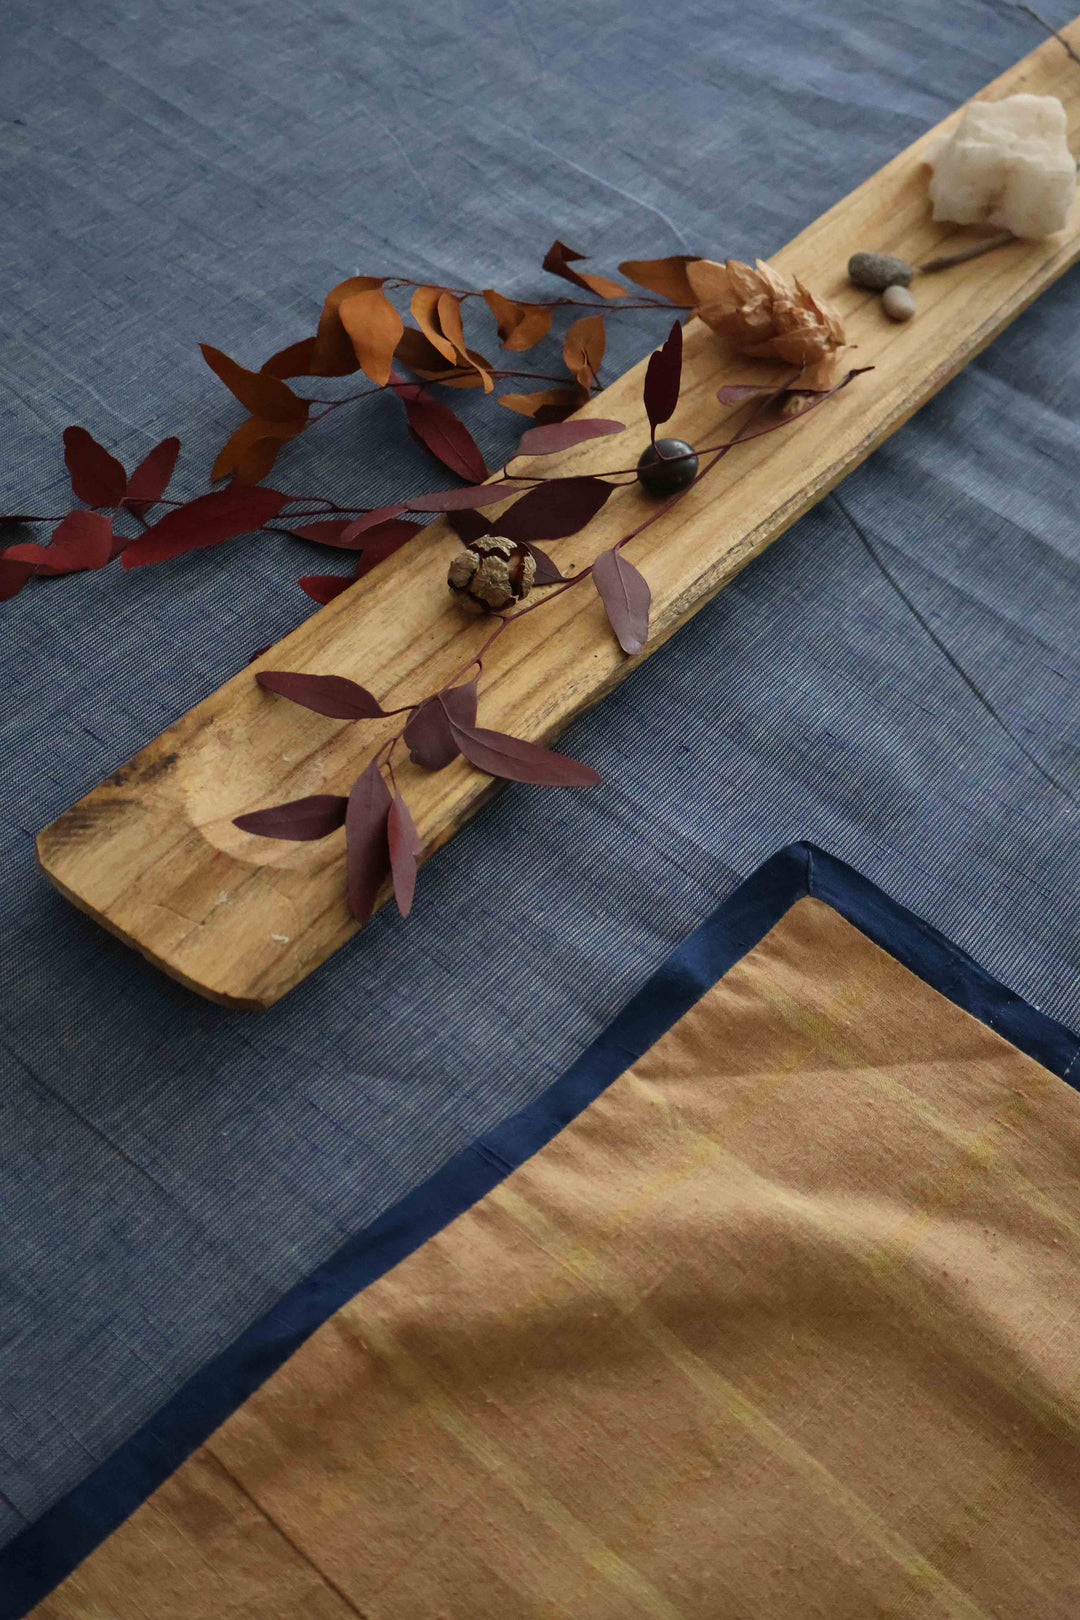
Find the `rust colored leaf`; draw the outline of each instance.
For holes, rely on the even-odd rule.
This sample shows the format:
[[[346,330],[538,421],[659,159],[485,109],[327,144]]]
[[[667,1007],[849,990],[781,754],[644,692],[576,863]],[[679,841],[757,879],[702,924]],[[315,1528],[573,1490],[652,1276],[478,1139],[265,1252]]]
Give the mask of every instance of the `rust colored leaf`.
[[[411,312],[421,332],[441,358],[456,367],[459,363],[458,354],[455,345],[444,332],[439,317],[439,303],[446,289],[433,285],[417,287],[413,295],[410,306]],[[460,328],[460,315],[457,322]]]
[[[323,838],[344,825],[349,800],[342,795],[317,794],[239,816],[232,823],[239,829],[259,836],[297,841],[309,841]]]
[[[483,296],[496,319],[501,346],[511,352],[522,352],[532,347],[547,335],[552,321],[553,310],[551,306],[511,301],[492,289],[485,289]]]
[[[271,469],[281,448],[302,429],[304,423],[273,421],[263,418],[251,417],[235,430],[217,456],[211,470],[211,482],[232,475],[245,484],[257,484]]]
[[[600,552],[593,565],[592,577],[620,646],[627,654],[635,654],[641,651],[648,637],[651,590],[643,575],[616,548]]]
[[[181,446],[180,438],[166,437],[137,466],[128,482],[124,504],[138,516],[163,495],[169,484]]]
[[[593,438],[616,434],[625,430],[625,424],[612,419],[593,418],[576,421],[539,426],[526,430],[519,442],[517,454],[526,455],[546,455],[556,453]]]
[[[409,509],[417,511],[443,512],[492,505],[519,491],[523,485],[510,481],[475,487],[433,492],[425,495],[409,498],[406,504]]]
[[[309,374],[321,376],[337,376],[353,374],[358,368],[358,361],[353,344],[341,321],[340,308],[345,299],[360,293],[381,288],[385,277],[353,276],[336,285],[326,296],[309,362]]]
[[[585,261],[586,256],[571,249],[557,238],[543,259],[543,268],[576,286],[606,298],[626,297],[628,290],[608,278],[578,271],[570,267],[573,263]]]
[[[597,514],[616,487],[600,478],[580,476],[549,481],[530,490],[498,518],[498,532],[508,539],[522,543],[558,539],[577,533]]]
[[[342,593],[354,582],[354,576],[324,575],[312,575],[301,577],[298,581],[300,588],[312,599],[321,605],[325,605]]]
[[[355,569],[355,578],[361,578],[417,534],[423,533],[421,525],[402,520],[394,519],[368,529],[363,536],[362,552]]]
[[[64,430],[63,437],[66,464],[70,474],[73,494],[90,507],[110,507],[118,505],[125,493],[127,486],[126,473],[121,463],[115,458],[84,429],[78,426],[71,426]]]
[[[567,331],[563,350],[565,363],[587,396],[596,378],[606,348],[606,336],[602,316],[590,315],[575,321]]]
[[[113,554],[113,532],[111,519],[102,513],[79,510],[68,514],[54,529],[48,546],[30,542],[11,546],[4,553],[4,562],[30,564],[38,574],[55,575],[96,569],[108,562]]]
[[[278,351],[262,364],[261,371],[273,377],[284,378],[308,375],[311,371],[312,362],[315,357],[317,340],[315,336],[310,336],[294,343]]]
[[[263,689],[284,697],[297,704],[327,717],[350,720],[383,717],[385,712],[375,697],[368,689],[345,677],[313,675],[284,671],[259,671],[256,676],[257,684]]]
[[[677,406],[681,385],[683,346],[683,334],[681,324],[676,320],[663,346],[650,356],[644,382],[644,403],[654,439],[657,427],[673,415]]]
[[[404,729],[403,736],[413,762],[424,769],[436,771],[450,764],[460,752],[450,729],[451,718],[458,724],[470,726],[475,723],[477,708],[477,681],[473,681],[446,690],[420,704]]]
[[[369,378],[379,386],[385,386],[390,378],[395,347],[403,334],[404,328],[400,314],[378,286],[353,294],[342,301],[338,312],[341,322],[349,336],[362,369]]]
[[[296,395],[284,381],[265,371],[253,372],[241,366],[221,351],[207,344],[199,344],[205,361],[229,390],[253,416],[275,422],[301,424],[306,422],[310,403]]]
[[[16,595],[34,571],[32,564],[11,559],[5,555],[0,555],[0,602],[7,601]]]
[[[170,511],[127,547],[122,558],[122,566],[127,569],[161,561],[191,550],[210,547],[237,536],[257,530],[274,517],[291,498],[281,492],[234,483],[225,489],[210,492]]]
[[[387,823],[388,844],[395,899],[402,918],[407,917],[412,907],[417,873],[417,859],[424,847],[410,812],[402,796],[398,792],[392,800]]]
[[[416,384],[406,384],[394,390],[405,406],[409,428],[414,437],[446,466],[473,485],[488,477],[488,469],[481,453],[468,429],[448,406],[437,400]]]
[[[686,273],[686,264],[695,262],[699,255],[674,255],[665,258],[623,262],[618,267],[621,273],[636,284],[669,299],[674,303],[689,306],[695,305],[698,301],[694,295]]]
[[[579,387],[547,389],[527,394],[504,394],[499,397],[499,404],[519,414],[532,417],[540,422],[559,422],[571,414],[587,401],[589,395]]]
[[[361,924],[371,916],[380,888],[391,870],[387,825],[392,799],[374,759],[355,782],[349,797],[345,823],[347,848],[347,887],[349,910]]]
[[[494,387],[488,362],[467,347],[462,323],[460,298],[446,290],[440,294],[437,307],[439,323],[448,340],[453,344],[459,360],[469,363],[479,373],[484,391],[489,393]]]
[[[479,369],[462,370],[456,363],[451,366],[422,333],[412,328],[406,328],[395,350],[395,359],[426,380],[441,382],[444,386],[469,388],[482,386],[482,379]],[[487,364],[480,355],[472,355],[472,361]]]
[[[460,751],[475,767],[496,777],[541,785],[564,786],[590,786],[599,783],[599,776],[590,767],[556,752],[497,731],[458,724],[451,719],[451,733]]]

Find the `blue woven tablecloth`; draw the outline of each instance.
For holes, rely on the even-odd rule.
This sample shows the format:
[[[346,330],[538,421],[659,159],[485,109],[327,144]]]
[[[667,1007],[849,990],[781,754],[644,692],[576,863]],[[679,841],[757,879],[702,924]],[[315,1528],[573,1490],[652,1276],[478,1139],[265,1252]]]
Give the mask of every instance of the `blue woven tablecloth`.
[[[0,842],[0,1538],[11,1537],[108,1455],[192,1373],[345,1239],[567,1067],[680,939],[774,848],[806,838],[846,859],[1056,1019],[1080,1025],[1080,657],[1080,550],[1075,495],[1080,457],[1080,278],[1072,274],[569,735],[567,748],[600,769],[605,785],[585,795],[510,789],[427,867],[409,924],[388,911],[269,1014],[231,1015],[172,985],[63,902],[34,870],[35,831],[312,609],[294,580],[328,565],[312,547],[264,536],[126,575],[116,568],[26,590],[1,611]],[[131,464],[168,431],[185,440],[180,485],[194,494],[239,412],[198,357],[203,339],[252,364],[310,330],[324,290],[355,270],[538,293],[540,256],[556,233],[602,261],[684,251],[764,257],[1041,38],[1032,20],[1004,3],[677,0],[548,0],[177,4],[10,0],[0,24],[3,505],[63,511],[62,427],[81,422]],[[418,466],[381,403],[291,448],[279,482],[378,502]],[[608,380],[663,335],[654,317],[630,314],[609,321]],[[493,463],[514,444],[522,419],[455,394]]]

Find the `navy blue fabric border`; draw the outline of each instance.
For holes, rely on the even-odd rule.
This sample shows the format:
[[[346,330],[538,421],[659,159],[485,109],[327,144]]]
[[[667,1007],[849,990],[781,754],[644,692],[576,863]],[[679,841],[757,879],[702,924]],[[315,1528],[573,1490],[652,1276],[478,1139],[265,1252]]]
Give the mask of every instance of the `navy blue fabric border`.
[[[807,844],[794,844],[772,856],[688,937],[582,1057],[535,1102],[457,1154],[439,1172],[341,1249],[207,1366],[148,1423],[69,1494],[0,1552],[0,1620],[20,1620],[112,1531],[334,1312],[469,1207],[554,1137],[668,1029],[801,898],[809,893],[823,900],[923,980],[1071,1084],[1080,1081],[1080,1039],[989,977],[976,962],[841,861]]]

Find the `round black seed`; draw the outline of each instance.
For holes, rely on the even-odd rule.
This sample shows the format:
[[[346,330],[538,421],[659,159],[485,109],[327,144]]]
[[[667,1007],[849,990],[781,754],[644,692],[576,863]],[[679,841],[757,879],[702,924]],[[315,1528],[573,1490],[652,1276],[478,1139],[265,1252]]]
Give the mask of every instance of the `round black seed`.
[[[670,496],[687,487],[698,474],[699,460],[691,445],[680,439],[660,439],[648,446],[639,459],[637,466],[637,475],[640,483],[651,495]]]

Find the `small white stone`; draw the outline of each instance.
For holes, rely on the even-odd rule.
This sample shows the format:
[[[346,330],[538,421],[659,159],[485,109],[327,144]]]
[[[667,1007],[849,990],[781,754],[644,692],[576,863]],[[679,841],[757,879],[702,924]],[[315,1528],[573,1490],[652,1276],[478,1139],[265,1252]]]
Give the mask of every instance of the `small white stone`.
[[[894,285],[887,287],[882,295],[882,306],[887,316],[894,321],[905,322],[915,314],[915,300],[906,287]]]
[[[219,891],[219,894],[217,898],[216,905],[221,905],[227,903],[229,896],[227,891]]]
[[[934,220],[966,224],[986,224],[1027,239],[1039,239],[1063,229],[1076,190],[1076,165],[1068,147],[1065,110],[1057,97],[1017,94],[995,102],[970,102],[951,136],[937,140],[926,158],[933,170],[929,188]]]
[[[272,933],[270,937],[273,941],[281,943],[289,943],[291,937],[276,933]]]

